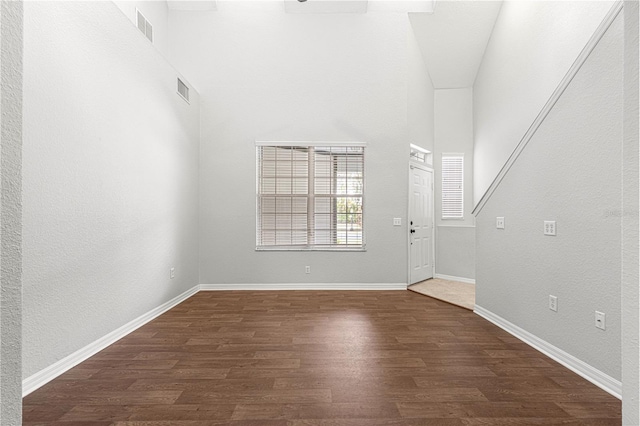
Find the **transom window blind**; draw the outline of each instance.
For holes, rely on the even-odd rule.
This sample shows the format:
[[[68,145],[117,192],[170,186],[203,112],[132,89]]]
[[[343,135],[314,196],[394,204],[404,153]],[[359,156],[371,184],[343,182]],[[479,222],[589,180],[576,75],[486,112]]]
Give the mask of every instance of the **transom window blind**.
[[[332,145],[316,145],[292,143],[282,145],[265,142],[257,145],[257,212],[256,243],[257,249],[319,250],[364,249],[363,215],[364,193],[364,144],[359,143]]]
[[[463,193],[464,163],[463,155],[459,154],[442,154],[442,170],[441,174],[442,178],[442,219],[463,219],[464,215],[463,210],[464,193]]]

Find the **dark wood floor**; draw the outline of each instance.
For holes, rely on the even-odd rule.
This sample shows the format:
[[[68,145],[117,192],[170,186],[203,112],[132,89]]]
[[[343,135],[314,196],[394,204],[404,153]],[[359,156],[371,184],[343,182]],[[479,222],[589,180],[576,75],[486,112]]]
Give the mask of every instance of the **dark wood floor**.
[[[620,401],[469,311],[409,291],[377,292],[280,291],[276,292],[201,292],[24,398],[24,425],[265,425],[320,426],[481,425],[559,424],[568,425],[620,425]]]

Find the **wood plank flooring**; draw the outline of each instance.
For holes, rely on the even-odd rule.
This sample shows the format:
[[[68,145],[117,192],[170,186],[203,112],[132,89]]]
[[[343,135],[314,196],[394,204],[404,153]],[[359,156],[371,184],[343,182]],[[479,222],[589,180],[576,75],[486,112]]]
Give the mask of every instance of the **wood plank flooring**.
[[[448,425],[620,425],[621,402],[468,310],[407,291],[313,291],[227,292],[199,293],[26,397],[23,406],[24,425],[164,425],[367,426]]]

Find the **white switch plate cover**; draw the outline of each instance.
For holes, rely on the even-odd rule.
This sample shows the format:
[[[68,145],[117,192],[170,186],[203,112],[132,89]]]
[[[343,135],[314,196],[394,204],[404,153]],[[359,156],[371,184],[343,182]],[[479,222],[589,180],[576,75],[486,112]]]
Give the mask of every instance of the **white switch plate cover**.
[[[310,274],[311,270],[310,266],[305,266],[305,272],[306,274]]]
[[[544,235],[555,236],[556,234],[556,221],[544,221]]]
[[[595,326],[600,329],[605,330],[606,326],[606,322],[605,313],[597,311],[595,313]]]
[[[549,309],[555,312],[557,312],[557,297],[552,295],[549,295]]]
[[[393,226],[401,226],[401,218],[393,218]]]
[[[503,217],[497,217],[496,220],[496,228],[499,229],[504,229],[505,227],[505,218]]]
[[[175,268],[173,267],[171,268],[170,269],[170,279],[176,278],[175,277]]]

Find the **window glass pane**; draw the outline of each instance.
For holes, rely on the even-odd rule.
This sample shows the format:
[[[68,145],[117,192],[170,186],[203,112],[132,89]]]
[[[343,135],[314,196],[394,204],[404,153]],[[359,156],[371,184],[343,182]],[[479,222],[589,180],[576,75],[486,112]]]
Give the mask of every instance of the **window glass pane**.
[[[274,161],[263,161],[262,166],[262,176],[265,177],[275,177],[276,175],[276,162]]]
[[[285,161],[283,160],[291,161],[292,157],[292,151],[291,147],[280,147],[276,148],[276,157],[278,161]]]
[[[260,200],[260,208],[262,213],[275,213],[275,208],[276,204],[275,199],[274,197],[262,197]]]
[[[299,214],[295,214],[293,215],[292,216],[292,229],[297,230],[303,230],[306,234],[307,224],[307,218],[306,214],[303,215]]]
[[[276,156],[277,148],[273,147],[262,147],[261,150],[262,160],[265,161],[274,161],[276,160]]]
[[[306,245],[307,243],[307,233],[306,229],[304,230],[293,230],[291,234],[292,241],[291,242],[292,245]]]
[[[280,177],[276,179],[276,193],[280,195],[287,195],[292,193],[292,182],[291,177]]]
[[[308,179],[305,175],[305,177],[298,178],[294,178],[292,182],[292,193],[295,194],[307,194],[308,192]]]
[[[307,214],[307,205],[308,207],[307,198],[305,197],[293,197],[292,200],[292,212],[295,213],[302,213]]]
[[[289,230],[279,230],[277,231],[276,232],[276,240],[275,244],[278,245],[292,245],[292,238],[291,231]]]
[[[276,215],[274,214],[263,214],[261,217],[261,227],[263,231],[266,230],[274,230],[275,228],[275,221]]]
[[[316,177],[314,182],[315,194],[322,195],[327,195],[332,193],[331,189],[332,183],[331,179],[329,178],[322,178]]]
[[[274,178],[263,178],[262,181],[262,188],[261,190],[262,194],[275,194],[276,192],[276,179]]]
[[[332,211],[332,207],[334,200],[333,198],[327,197],[316,197],[315,200],[315,212],[318,213],[329,213]]]
[[[292,202],[291,198],[289,197],[278,197],[276,200],[276,212],[281,214],[283,213],[287,213],[291,212]]]

